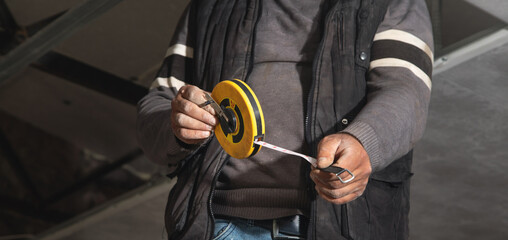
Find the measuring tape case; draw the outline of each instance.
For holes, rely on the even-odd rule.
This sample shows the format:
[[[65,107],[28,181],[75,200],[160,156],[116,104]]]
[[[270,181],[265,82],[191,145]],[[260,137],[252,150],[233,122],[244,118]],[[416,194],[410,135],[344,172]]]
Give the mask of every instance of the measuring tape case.
[[[265,132],[264,116],[259,102],[256,96],[250,87],[242,81],[236,80],[226,80],[221,82],[214,87],[211,96],[220,106],[229,119],[227,123],[222,119],[218,119],[222,122],[215,127],[215,134],[220,144],[226,152],[234,158],[241,159],[252,156],[260,150],[261,146],[253,143],[256,140],[263,140]]]

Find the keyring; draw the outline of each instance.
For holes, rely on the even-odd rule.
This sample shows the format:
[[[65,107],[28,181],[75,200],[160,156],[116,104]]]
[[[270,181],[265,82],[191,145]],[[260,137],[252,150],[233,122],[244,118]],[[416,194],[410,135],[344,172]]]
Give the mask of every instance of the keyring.
[[[355,178],[355,176],[352,172],[347,169],[335,166],[331,166],[327,167],[319,170],[321,170],[329,172],[334,173],[339,180],[340,181],[343,183],[347,183],[351,181]],[[350,178],[344,179],[339,176],[343,173],[345,172],[348,173],[350,176]]]

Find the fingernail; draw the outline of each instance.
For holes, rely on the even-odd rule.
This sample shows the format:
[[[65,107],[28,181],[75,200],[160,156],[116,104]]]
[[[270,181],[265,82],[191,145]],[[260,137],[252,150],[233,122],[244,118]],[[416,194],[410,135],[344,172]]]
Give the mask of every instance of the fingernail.
[[[209,137],[210,136],[210,132],[206,131],[204,132],[202,132],[202,137],[205,138]]]
[[[210,124],[210,125],[215,126],[216,125],[216,121],[215,117],[211,116],[207,118],[209,119],[208,120]]]
[[[327,161],[327,158],[325,157],[320,157],[318,160],[318,162]]]

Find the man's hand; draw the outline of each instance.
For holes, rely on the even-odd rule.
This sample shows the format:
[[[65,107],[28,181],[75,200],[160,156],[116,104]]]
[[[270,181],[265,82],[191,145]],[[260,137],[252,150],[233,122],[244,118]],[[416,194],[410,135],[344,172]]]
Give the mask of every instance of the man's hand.
[[[372,170],[371,168],[369,156],[359,141],[354,137],[348,134],[339,133],[327,136],[318,144],[318,160],[317,162],[318,168],[325,168],[331,165],[338,166],[349,170],[355,175],[355,179],[347,183],[342,183],[335,174],[323,171],[313,167],[311,173],[311,179],[315,182],[317,193],[326,200],[332,203],[339,204],[343,204],[351,201],[362,195],[365,189]],[[341,178],[347,179],[348,173],[342,173]]]
[[[206,102],[205,92],[196,86],[188,85],[184,85],[179,91],[172,103],[171,122],[171,126],[175,136],[183,142],[189,144],[196,144],[200,143],[210,136],[212,130],[217,123],[214,110],[209,105],[203,108],[199,107],[198,105]]]

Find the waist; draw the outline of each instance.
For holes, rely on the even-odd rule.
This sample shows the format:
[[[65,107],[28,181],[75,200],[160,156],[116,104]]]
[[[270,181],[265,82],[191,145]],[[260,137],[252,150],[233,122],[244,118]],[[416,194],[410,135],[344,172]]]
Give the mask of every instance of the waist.
[[[309,222],[308,218],[302,215],[292,215],[294,216],[281,217],[281,218],[261,220],[247,219],[225,216],[218,216],[218,218],[231,220],[232,221],[242,221],[246,222],[251,225],[257,226],[268,230],[272,232],[273,239],[305,239]]]
[[[253,188],[231,189],[228,190],[220,189],[218,185],[213,196],[212,209],[215,214],[225,216],[232,216],[247,219],[275,219],[283,216],[300,215],[304,215],[309,216],[310,212],[310,198],[305,188],[297,189],[263,188]]]

